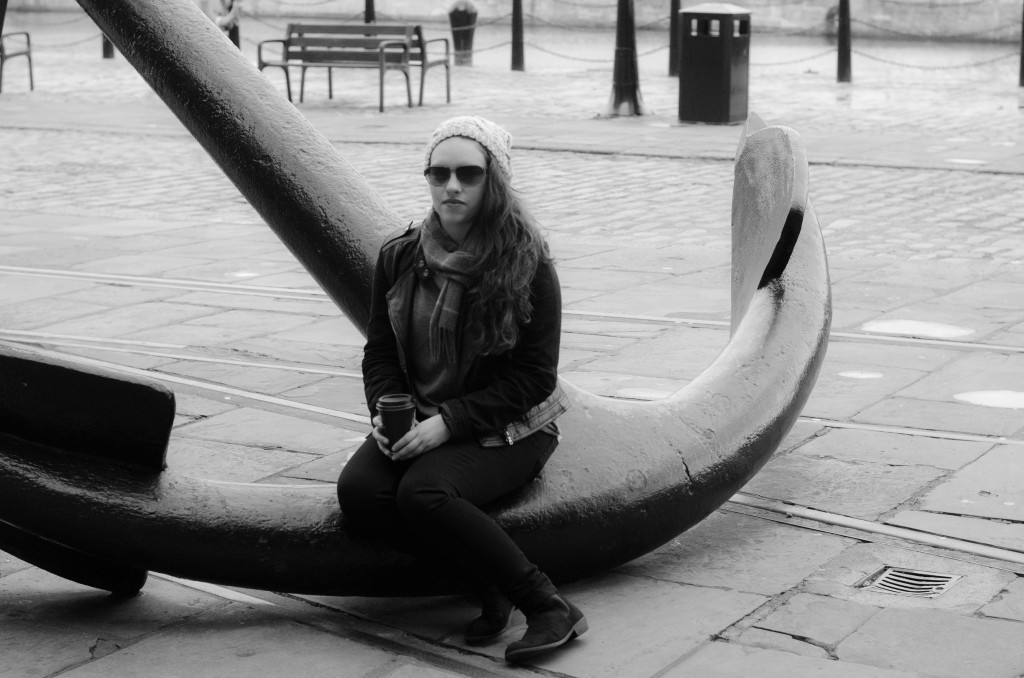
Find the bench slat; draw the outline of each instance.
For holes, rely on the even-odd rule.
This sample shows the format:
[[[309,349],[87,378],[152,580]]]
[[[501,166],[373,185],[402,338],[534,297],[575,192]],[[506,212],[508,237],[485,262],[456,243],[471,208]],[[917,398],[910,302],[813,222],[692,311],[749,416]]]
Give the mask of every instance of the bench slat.
[[[415,30],[415,26],[378,24],[357,24],[346,25],[328,24],[289,24],[287,30],[288,35],[305,34],[352,35],[406,35],[411,36]]]
[[[411,47],[409,42],[394,38],[367,38],[357,37],[347,38],[325,37],[314,37],[305,36],[292,38],[287,42],[294,47],[321,47],[341,49],[378,49],[383,43],[390,43],[394,45],[393,49],[400,49],[403,43]]]
[[[376,51],[319,50],[304,49],[300,50],[289,49],[286,53],[286,60],[293,60],[300,62],[336,63],[340,66],[352,63],[358,64],[363,63],[375,64],[380,62],[380,54]],[[388,64],[407,64],[409,60],[405,52],[384,52],[384,61]]]

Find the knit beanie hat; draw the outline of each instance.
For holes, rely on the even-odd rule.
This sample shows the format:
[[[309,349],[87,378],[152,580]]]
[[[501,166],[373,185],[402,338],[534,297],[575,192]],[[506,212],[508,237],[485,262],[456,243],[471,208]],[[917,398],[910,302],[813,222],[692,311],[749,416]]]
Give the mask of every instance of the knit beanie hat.
[[[480,143],[488,152],[507,180],[511,180],[513,174],[511,158],[511,150],[512,138],[509,132],[487,119],[477,116],[460,116],[446,120],[434,131],[427,145],[425,160],[425,168],[429,166],[433,150],[441,142],[452,137],[465,137]]]

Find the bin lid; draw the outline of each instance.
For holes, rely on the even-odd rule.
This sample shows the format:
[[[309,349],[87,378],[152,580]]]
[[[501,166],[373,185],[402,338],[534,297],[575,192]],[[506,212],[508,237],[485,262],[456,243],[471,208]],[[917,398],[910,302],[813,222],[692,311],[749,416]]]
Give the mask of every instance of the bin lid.
[[[702,4],[691,6],[681,10],[682,14],[721,15],[750,15],[750,10],[730,3],[702,3]]]

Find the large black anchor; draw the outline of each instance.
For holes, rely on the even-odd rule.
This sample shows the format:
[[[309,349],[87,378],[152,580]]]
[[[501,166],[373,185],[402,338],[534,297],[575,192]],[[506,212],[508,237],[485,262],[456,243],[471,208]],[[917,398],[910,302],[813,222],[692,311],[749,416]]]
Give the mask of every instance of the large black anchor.
[[[562,582],[610,568],[657,548],[709,515],[759,470],[794,423],[813,386],[827,346],[831,312],[829,279],[821,232],[807,196],[807,163],[798,135],[786,127],[769,127],[752,115],[737,152],[733,205],[732,332],[725,349],[700,376],[671,397],[647,403],[599,397],[562,382],[574,405],[560,421],[565,440],[540,479],[492,510],[497,520],[541,569]],[[402,548],[352,538],[341,527],[334,487],[313,488],[213,482],[187,477],[165,467],[164,457],[174,412],[173,394],[159,385],[0,347],[0,549],[71,580],[119,593],[137,592],[151,570],[195,580],[268,590],[339,595],[399,595],[456,592],[460,585],[431,574]],[[399,225],[399,219],[337,152],[235,49],[189,0],[79,0],[89,14],[182,121],[334,301],[358,327],[365,327],[373,259],[384,235]]]

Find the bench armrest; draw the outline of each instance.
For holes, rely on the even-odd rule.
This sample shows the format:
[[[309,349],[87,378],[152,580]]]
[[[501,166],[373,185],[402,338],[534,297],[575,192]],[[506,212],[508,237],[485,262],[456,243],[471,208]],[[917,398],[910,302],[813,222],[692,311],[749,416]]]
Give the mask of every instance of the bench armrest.
[[[11,32],[0,35],[0,41],[2,41],[12,37],[23,37],[27,46],[30,46],[30,34],[27,32]]]
[[[28,55],[31,59],[31,46],[29,32],[12,32],[0,35],[0,52],[5,58],[10,57]],[[23,38],[23,45],[19,40],[19,44],[15,45],[5,46],[5,42],[9,38]]]
[[[450,57],[450,47],[449,38],[444,37],[421,41],[422,43],[423,59],[426,60],[429,52],[428,44],[437,43],[444,43],[444,55],[446,59]]]
[[[387,40],[379,43],[378,50],[382,52],[395,47],[400,47],[404,52],[409,52],[410,48],[410,43],[406,40]]]
[[[447,53],[449,50],[449,39],[446,37],[442,37],[423,41],[424,47],[425,49],[427,44],[428,45],[432,43],[443,42],[445,46],[445,52]]]
[[[259,68],[266,64],[263,55],[263,46],[269,44],[280,44],[282,47],[282,51],[281,58],[284,59],[284,47],[288,40],[280,39],[267,39],[269,40],[264,40],[258,43],[257,47],[258,67]]]

